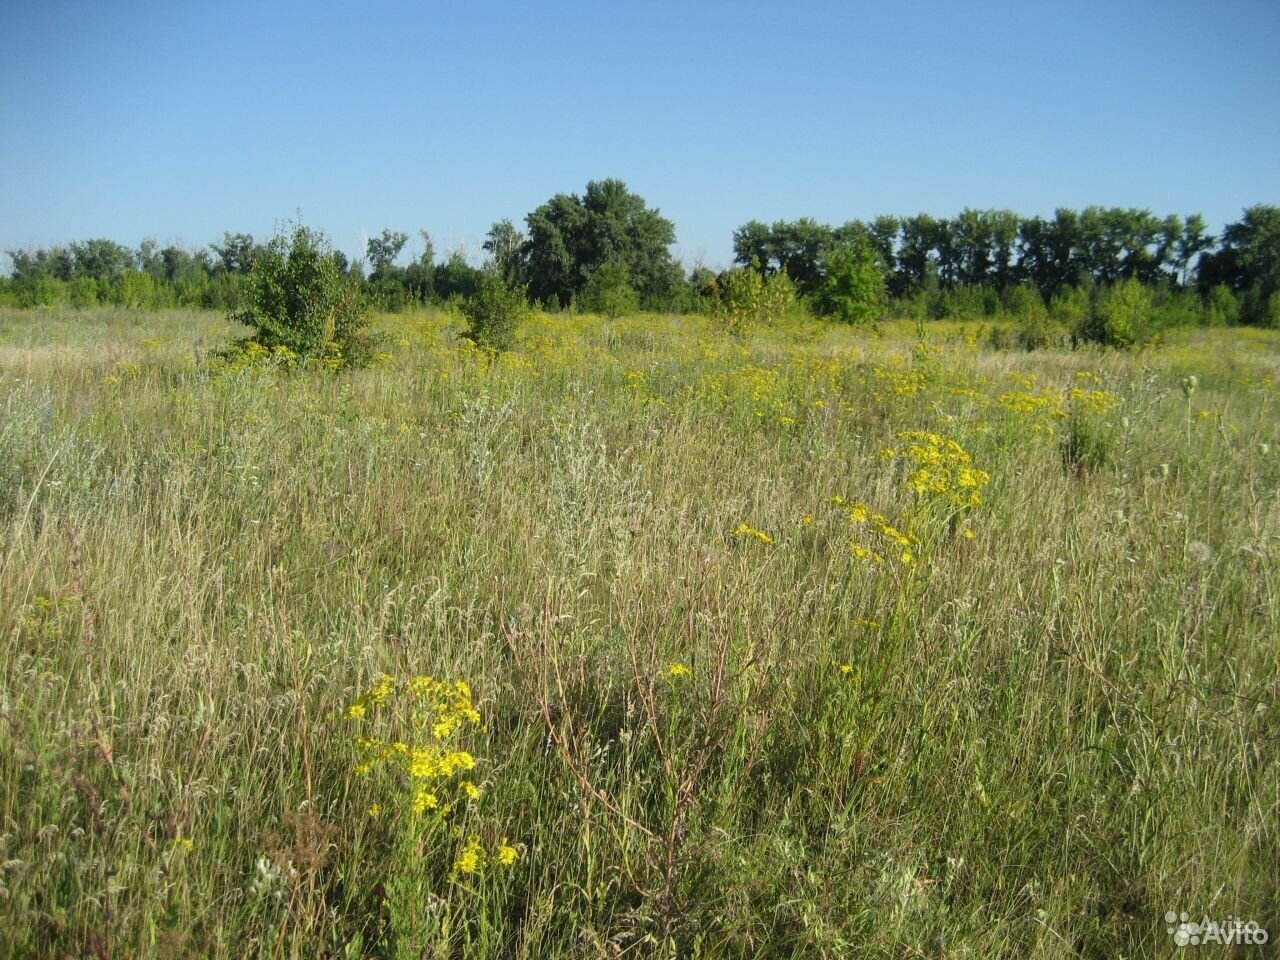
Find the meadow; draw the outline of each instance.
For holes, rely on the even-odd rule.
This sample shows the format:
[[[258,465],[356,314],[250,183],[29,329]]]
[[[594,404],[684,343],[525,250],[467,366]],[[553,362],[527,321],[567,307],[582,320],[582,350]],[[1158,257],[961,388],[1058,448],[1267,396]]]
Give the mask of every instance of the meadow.
[[[533,316],[514,350],[492,361],[458,337],[463,321],[445,310],[377,317],[387,343],[373,368],[332,372],[217,354],[239,331],[215,313],[102,310],[0,311],[0,956],[10,957],[611,957],[1127,958],[1180,956],[1166,913],[1252,920],[1280,938],[1280,330],[1184,329],[1143,351],[994,350],[977,322],[841,326],[800,321],[730,335],[703,317]]]

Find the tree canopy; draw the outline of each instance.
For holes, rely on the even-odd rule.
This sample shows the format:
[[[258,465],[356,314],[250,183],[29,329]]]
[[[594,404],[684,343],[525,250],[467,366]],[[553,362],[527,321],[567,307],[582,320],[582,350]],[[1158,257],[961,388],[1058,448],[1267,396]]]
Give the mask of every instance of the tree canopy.
[[[661,301],[682,278],[682,271],[672,258],[668,247],[675,241],[675,226],[655,209],[650,209],[642,197],[629,191],[621,180],[590,181],[584,195],[557,194],[526,216],[527,236],[520,249],[519,270],[533,297],[547,303],[554,298],[561,303],[570,303],[586,290],[596,272],[608,263],[624,266],[630,283],[643,302]]]

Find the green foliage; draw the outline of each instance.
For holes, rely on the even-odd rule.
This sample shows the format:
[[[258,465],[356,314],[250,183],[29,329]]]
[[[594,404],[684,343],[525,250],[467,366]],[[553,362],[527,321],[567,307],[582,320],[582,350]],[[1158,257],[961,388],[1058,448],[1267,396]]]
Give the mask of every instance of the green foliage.
[[[250,234],[225,232],[221,243],[210,244],[210,249],[217,258],[215,265],[216,269],[222,272],[238,274],[248,273],[261,250]]]
[[[614,318],[636,312],[638,305],[638,300],[630,280],[630,273],[625,263],[620,260],[609,260],[593,271],[581,295],[581,306],[586,310]]]
[[[819,312],[847,323],[862,324],[876,319],[885,308],[887,297],[885,280],[874,249],[865,241],[855,240],[835,247],[828,251],[823,259],[823,277],[817,289],[816,302]]]
[[[384,228],[380,236],[369,238],[366,243],[366,253],[372,269],[372,277],[377,278],[383,275],[393,264],[408,240],[408,235],[402,232],[393,231],[388,228]]]
[[[604,264],[614,260],[626,266],[631,284],[643,301],[662,300],[681,279],[679,266],[672,260],[669,248],[675,240],[675,226],[617,179],[590,182],[583,196],[558,194],[526,216],[528,235],[520,250],[520,270],[531,296],[546,303],[554,295],[567,304],[583,293],[593,274]]]
[[[714,283],[711,297],[712,315],[726,330],[735,335],[742,335],[753,327],[771,325],[777,322],[796,305],[795,287],[785,272],[778,272],[764,280],[759,270],[753,266],[736,268],[723,272]]]
[[[490,229],[483,244],[483,249],[490,254],[493,264],[509,282],[514,282],[518,274],[520,266],[520,252],[525,240],[524,235],[516,229],[511,220],[504,219],[494,224]]]
[[[1266,307],[1260,318],[1260,325],[1273,329],[1280,329],[1280,290],[1270,294],[1266,302]]]
[[[1100,470],[1111,463],[1116,445],[1116,430],[1114,424],[1096,413],[1073,405],[1069,412],[1059,449],[1064,467],[1079,478]]]
[[[1176,328],[1202,325],[1205,319],[1204,300],[1193,291],[1180,289],[1170,284],[1165,283],[1154,286],[1144,286],[1151,300],[1150,321],[1153,333]]]
[[[1155,333],[1152,314],[1152,299],[1148,290],[1135,278],[1131,278],[1098,293],[1094,300],[1093,307],[1077,325],[1073,333],[1078,340],[1123,348],[1148,343]]]
[[[1162,917],[1177,908],[1272,922],[1280,848],[1273,808],[1280,786],[1274,599],[1280,432],[1272,389],[1277,331],[1186,329],[1144,354],[975,356],[959,323],[914,348],[913,325],[758,329],[744,342],[722,342],[702,318],[531,317],[527,362],[476,363],[444,311],[378,319],[409,341],[391,365],[341,379],[208,371],[190,356],[235,334],[223,316],[109,309],[0,313],[5,400],[0,422],[0,612],[0,803],[6,815],[0,876],[0,957],[563,958],[1052,960],[1179,956]],[[444,705],[410,677],[466,678]],[[1116,436],[1095,443],[1088,423],[1062,448],[1070,414]],[[982,503],[956,512],[953,496],[981,490]],[[482,724],[447,718],[470,701]],[[465,798],[443,824],[431,811]]]
[[[1271,296],[1280,291],[1280,207],[1269,205],[1256,205],[1245,210],[1241,221],[1226,226],[1219,250],[1203,258],[1200,274],[1201,290],[1208,290],[1219,284],[1226,284],[1239,298],[1241,322],[1266,326],[1274,322],[1271,304]]]
[[[1012,346],[1029,351],[1046,349],[1061,345],[1063,338],[1063,327],[1052,318],[1039,293],[1032,285],[1024,285],[1007,288],[1002,298],[1005,314],[1013,322],[1011,328],[997,325],[992,327],[988,341],[993,348],[1004,349]]]
[[[444,263],[435,266],[432,281],[433,292],[437,299],[444,301],[469,298],[477,292],[483,274],[482,270],[469,264],[461,252],[454,251]]]
[[[510,350],[514,345],[517,331],[521,323],[529,315],[529,306],[524,288],[513,286],[496,269],[480,274],[475,292],[463,302],[461,310],[469,325],[463,335],[481,349],[495,353]]]
[[[135,308],[148,308],[156,305],[156,286],[151,274],[130,270],[118,278],[111,288],[111,301],[117,305]]]
[[[249,273],[243,306],[232,314],[232,319],[254,329],[253,339],[268,349],[283,347],[304,360],[323,357],[359,364],[367,360],[370,345],[363,333],[367,320],[358,284],[343,274],[324,235],[296,223],[288,233],[278,233],[258,254]]]
[[[1209,290],[1206,296],[1204,308],[1204,321],[1206,326],[1226,326],[1235,324],[1239,319],[1240,310],[1238,300],[1230,288],[1224,284],[1217,284]]]
[[[57,302],[63,284],[48,274],[41,273],[30,277],[25,277],[16,281],[14,285],[19,304],[24,307],[51,306]]]
[[[76,275],[88,276],[100,281],[112,281],[118,278],[133,267],[134,259],[132,251],[120,244],[107,239],[93,239],[80,243],[72,243],[69,248],[74,261]],[[67,276],[58,279],[69,279]]]

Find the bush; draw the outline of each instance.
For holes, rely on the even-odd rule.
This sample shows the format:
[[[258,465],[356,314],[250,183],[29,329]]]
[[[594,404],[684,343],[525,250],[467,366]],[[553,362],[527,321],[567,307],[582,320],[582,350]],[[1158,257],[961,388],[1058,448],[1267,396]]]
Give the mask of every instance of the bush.
[[[15,282],[14,286],[20,306],[25,307],[52,306],[58,301],[63,286],[61,282],[46,274],[42,273]]]
[[[777,272],[765,280],[755,266],[735,268],[722,273],[713,284],[712,317],[731,333],[739,336],[757,324],[769,325],[781,319],[796,305],[795,287],[785,272]]]
[[[613,318],[636,312],[638,306],[637,296],[630,282],[630,272],[625,263],[612,259],[592,271],[582,295],[582,308]]]
[[[98,281],[90,277],[80,276],[70,281],[68,285],[68,292],[71,305],[76,308],[87,308],[95,306],[100,302],[101,297]]]
[[[1002,299],[1004,310],[1015,322],[1011,339],[1016,346],[1027,351],[1045,349],[1059,345],[1063,337],[1062,327],[1052,319],[1038,290],[1033,285],[1019,285],[1005,289]]]
[[[838,246],[830,250],[823,259],[824,276],[817,289],[817,304],[819,311],[847,323],[864,323],[876,319],[885,307],[887,299],[885,279],[873,248],[863,240]]]
[[[462,303],[461,310],[470,325],[463,335],[481,348],[494,353],[509,350],[514,346],[516,332],[520,324],[528,315],[529,309],[524,288],[511,285],[497,271],[485,271],[478,279],[475,293]]]
[[[1077,340],[1124,348],[1149,342],[1155,332],[1153,321],[1151,294],[1136,278],[1130,278],[1100,294],[1094,300],[1092,307],[1076,324],[1074,334]]]
[[[1240,317],[1240,308],[1236,297],[1229,287],[1224,284],[1218,284],[1211,288],[1206,297],[1204,308],[1204,323],[1208,326],[1230,326],[1238,322]]]
[[[241,308],[231,314],[231,318],[254,329],[253,339],[268,349],[283,347],[303,360],[324,357],[337,364],[366,362],[371,348],[364,331],[367,319],[358,284],[343,274],[325,235],[296,224],[290,234],[278,234],[259,253],[247,278]]]
[[[147,308],[155,306],[155,284],[150,274],[133,271],[127,271],[114,281],[110,289],[110,298],[112,303],[121,306],[135,308]]]

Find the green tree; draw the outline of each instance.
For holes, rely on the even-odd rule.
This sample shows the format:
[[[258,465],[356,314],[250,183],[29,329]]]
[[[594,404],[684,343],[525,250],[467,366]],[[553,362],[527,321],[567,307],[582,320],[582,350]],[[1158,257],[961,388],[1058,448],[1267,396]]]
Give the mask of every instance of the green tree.
[[[134,254],[129,248],[108,239],[93,239],[82,242],[70,244],[70,251],[75,261],[75,275],[86,276],[101,281],[114,281],[134,266]]]
[[[1193,270],[1193,262],[1203,253],[1213,247],[1215,240],[1207,231],[1207,226],[1201,214],[1191,214],[1184,219],[1182,235],[1174,245],[1173,262],[1179,282],[1185,287],[1190,283]]]
[[[936,264],[936,249],[939,238],[939,225],[937,220],[929,214],[920,214],[901,221],[900,228],[901,239],[898,254],[898,262],[901,288],[904,293],[919,290],[924,287],[930,275],[930,263]]]
[[[525,237],[508,218],[495,223],[490,229],[483,244],[483,249],[489,253],[495,266],[509,282],[514,282],[520,268],[520,253]]]
[[[371,279],[379,279],[386,275],[408,241],[408,234],[384,228],[379,236],[367,238],[366,247],[366,254],[371,267]]]
[[[558,194],[526,216],[528,235],[521,248],[521,274],[527,279],[529,295],[546,303],[554,297],[564,304],[582,294],[594,271],[611,260],[625,264],[633,286],[643,301],[661,301],[682,279],[680,268],[671,257],[669,248],[675,239],[674,225],[617,179],[590,182],[583,196]]]
[[[1204,323],[1209,326],[1227,326],[1235,324],[1239,320],[1240,310],[1238,300],[1229,287],[1224,284],[1217,284],[1209,290],[1205,297],[1204,312]]]
[[[432,277],[433,291],[438,299],[447,300],[454,298],[469,298],[477,292],[482,273],[480,269],[468,263],[464,255],[459,251],[454,251],[444,263],[435,265]]]
[[[777,259],[775,253],[773,231],[768,225],[756,220],[753,220],[735,230],[732,238],[735,263],[745,267],[752,265],[765,277],[774,270]]]
[[[1239,299],[1241,321],[1247,323],[1267,325],[1271,322],[1273,294],[1280,293],[1280,206],[1256,205],[1245,210],[1242,219],[1224,228],[1219,251],[1202,258],[1199,280],[1202,290],[1208,290],[1219,284],[1226,284]]]
[[[240,274],[249,272],[260,249],[250,234],[225,232],[221,243],[210,244],[209,248],[217,258],[216,267],[220,271],[233,274]]]
[[[233,319],[254,329],[254,340],[269,348],[284,347],[302,359],[325,357],[352,363],[362,362],[368,354],[368,342],[364,334],[367,318],[358,283],[341,271],[329,241],[323,234],[296,223],[288,233],[280,233],[258,251],[249,274],[243,307],[231,315]]]

